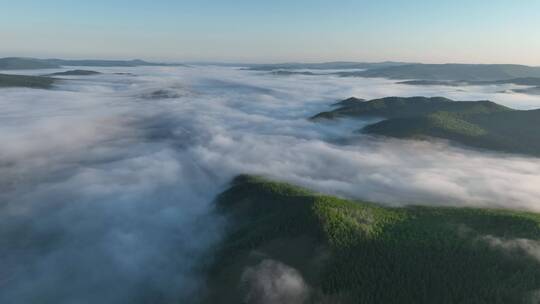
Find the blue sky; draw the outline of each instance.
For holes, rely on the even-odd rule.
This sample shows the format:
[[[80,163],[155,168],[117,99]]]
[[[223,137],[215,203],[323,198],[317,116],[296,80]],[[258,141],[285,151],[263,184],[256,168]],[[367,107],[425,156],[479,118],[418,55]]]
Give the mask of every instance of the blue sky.
[[[156,0],[150,1],[130,0],[95,0],[91,1],[65,0],[0,0],[0,56],[19,56],[85,58],[141,58],[154,60],[271,62],[288,61],[320,61],[343,60],[370,61],[392,60],[434,62],[516,63],[540,65],[540,0],[456,0],[452,1],[420,0],[355,1],[341,0],[330,1],[314,0],[195,0],[189,1]]]

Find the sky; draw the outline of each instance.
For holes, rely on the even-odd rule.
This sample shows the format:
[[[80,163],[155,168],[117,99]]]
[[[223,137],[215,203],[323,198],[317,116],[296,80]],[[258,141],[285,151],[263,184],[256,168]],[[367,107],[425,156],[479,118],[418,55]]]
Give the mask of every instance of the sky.
[[[386,60],[436,63],[451,62],[474,63],[512,63],[540,65],[540,0],[438,0],[394,0],[378,1],[346,0],[229,0],[155,0],[151,1],[133,0],[96,0],[90,1],[70,0],[0,0],[0,56],[24,56],[37,57],[142,59],[172,61],[273,62],[303,61],[312,62],[344,60],[359,61],[382,61]]]

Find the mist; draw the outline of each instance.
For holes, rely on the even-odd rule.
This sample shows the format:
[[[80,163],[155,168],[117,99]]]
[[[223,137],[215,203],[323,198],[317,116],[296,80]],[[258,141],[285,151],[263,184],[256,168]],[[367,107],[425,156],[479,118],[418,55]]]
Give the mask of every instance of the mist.
[[[301,185],[321,192],[396,205],[412,204],[493,207],[540,211],[540,159],[515,155],[460,148],[441,141],[433,142],[386,139],[353,133],[369,121],[342,120],[338,122],[314,123],[305,119],[325,109],[338,100],[352,96],[366,99],[389,96],[443,96],[458,100],[489,99],[507,106],[522,109],[538,108],[540,104],[530,95],[503,93],[509,86],[463,87],[425,87],[402,85],[383,79],[343,78],[329,75],[284,77],[236,68],[204,67],[141,67],[137,68],[100,68],[101,75],[82,77],[65,77],[54,90],[0,89],[0,277],[0,303],[28,303],[39,299],[39,303],[153,303],[196,300],[198,291],[204,287],[204,278],[200,270],[211,254],[210,249],[219,242],[226,220],[212,213],[213,199],[237,173],[259,174]]]
[[[244,301],[249,304],[275,304],[282,303],[299,304],[304,303],[309,296],[310,290],[299,271],[282,263],[269,259],[265,259],[257,265],[253,267],[249,267],[244,270],[241,278],[242,284],[245,285],[246,293]]]

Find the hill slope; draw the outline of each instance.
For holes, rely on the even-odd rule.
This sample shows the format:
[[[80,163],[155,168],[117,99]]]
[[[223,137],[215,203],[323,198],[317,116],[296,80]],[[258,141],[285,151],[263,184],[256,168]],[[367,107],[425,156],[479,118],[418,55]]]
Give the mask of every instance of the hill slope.
[[[481,209],[420,207],[390,208],[366,202],[346,200],[318,194],[288,184],[275,182],[252,176],[239,176],[233,182],[231,188],[220,195],[217,201],[218,210],[229,217],[231,225],[208,274],[208,294],[204,303],[457,303],[528,303],[540,285],[540,265],[535,250],[540,248],[540,215],[530,213]]]
[[[430,114],[435,112],[442,111],[465,113],[487,113],[505,111],[511,111],[511,109],[489,101],[462,101],[458,102],[442,97],[388,97],[367,101],[352,97],[336,104],[339,108],[326,112],[322,112],[312,117],[311,120],[334,119],[344,117],[367,117],[390,118],[399,118]]]
[[[5,87],[18,87],[39,88],[46,89],[51,88],[55,80],[56,79],[48,77],[40,76],[32,76],[16,75],[0,74],[0,88]]]
[[[100,72],[88,70],[67,70],[69,71],[59,72],[48,74],[51,76],[88,76],[101,74]]]
[[[467,115],[456,113],[441,112],[425,116],[406,118],[389,119],[366,127],[364,131],[369,133],[401,138],[417,138],[434,137],[441,138],[467,145],[480,148],[507,152],[518,153],[540,156],[540,110],[533,110],[529,111],[511,111],[485,114]]]
[[[332,111],[319,113],[311,118],[315,120],[332,119],[343,117],[361,118],[366,117],[377,117],[387,119],[367,126],[362,131],[367,133],[400,138],[410,138],[423,139],[431,137],[439,138],[474,147],[499,151],[540,156],[540,110],[519,111],[508,108],[489,101],[456,101],[439,97],[413,97],[407,98],[390,97],[363,102],[348,103]]]
[[[398,82],[398,84],[412,85],[421,86],[445,86],[458,87],[462,86],[483,85],[500,85],[511,84],[523,86],[528,86],[524,88],[516,88],[507,90],[506,92],[523,93],[523,94],[538,95],[540,94],[540,78],[536,77],[526,77],[524,78],[515,78],[502,80],[490,81],[466,81],[462,80],[458,81],[438,80],[410,80]]]
[[[345,76],[370,77],[380,77],[394,79],[408,79],[431,80],[464,81],[493,81],[520,78],[540,77],[540,67],[534,67],[521,65],[501,64],[410,64],[404,65],[384,67],[376,69],[370,69],[366,71],[354,72],[343,72],[338,75]]]

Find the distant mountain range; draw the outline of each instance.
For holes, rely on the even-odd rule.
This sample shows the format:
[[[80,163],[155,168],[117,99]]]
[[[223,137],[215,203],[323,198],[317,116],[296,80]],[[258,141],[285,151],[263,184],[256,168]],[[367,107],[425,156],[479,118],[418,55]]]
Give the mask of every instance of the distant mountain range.
[[[484,81],[460,80],[456,81],[440,80],[412,80],[399,82],[400,84],[417,85],[423,85],[427,86],[432,85],[455,86],[474,85],[491,85],[510,84],[530,86],[540,86],[540,78],[536,77],[524,77],[520,78],[513,78],[500,80]]]
[[[353,98],[343,101],[338,108],[331,111],[320,113],[310,118],[315,121],[345,117],[359,118],[376,117],[384,120],[367,126],[361,131],[366,133],[401,138],[414,138],[418,139],[435,138],[445,139],[458,143],[473,147],[498,151],[540,156],[540,110],[532,110],[524,111],[511,109],[489,101],[455,101],[441,97],[410,97],[406,98],[396,97],[389,97],[367,101]]]
[[[398,62],[387,61],[385,62],[377,62],[373,63],[365,62],[337,62],[315,63],[292,63],[270,64],[250,64],[246,65],[252,70],[265,71],[284,70],[299,69],[312,69],[317,70],[340,69],[376,69],[386,67],[391,67],[405,65],[410,63]]]
[[[40,69],[59,68],[67,66],[80,66],[103,67],[126,67],[149,66],[183,66],[182,64],[168,63],[154,63],[141,60],[75,60],[53,59],[20,58],[18,57],[8,57],[6,58],[0,58],[0,70],[10,70],[33,69]]]
[[[355,76],[358,77],[377,77],[393,79],[437,80],[454,81],[494,81],[529,77],[540,78],[540,67],[534,67],[521,65],[503,64],[407,64],[403,65],[391,66],[374,69],[370,69],[366,71],[346,72],[339,73],[340,76],[347,77]]]
[[[533,95],[540,95],[540,78],[534,77],[525,77],[523,78],[514,78],[501,80],[487,81],[471,81],[461,80],[457,81],[437,80],[412,80],[399,82],[399,84],[413,85],[422,86],[450,86],[457,87],[461,86],[478,85],[495,85],[510,84],[526,86],[531,86],[527,88],[514,89],[510,89],[510,92],[521,93]]]
[[[315,75],[324,74],[348,77],[382,78],[402,80],[401,84],[420,85],[443,85],[452,86],[475,85],[506,84],[512,84],[534,86],[534,89],[524,89],[522,93],[533,94],[540,89],[540,67],[508,64],[429,64],[394,62],[364,63],[352,62],[331,62],[327,63],[295,63],[273,64],[247,65],[249,70],[266,71],[278,76],[303,75]],[[321,72],[297,71],[302,69],[321,70]],[[340,69],[345,71],[333,72],[324,70]],[[346,71],[346,70],[360,69],[362,71]]]
[[[353,70],[358,69],[363,71],[345,71],[324,73],[345,77],[377,77],[393,79],[411,80],[415,82],[403,82],[404,84],[427,85],[455,85],[474,84],[481,85],[499,82],[493,84],[510,83],[539,86],[537,78],[540,78],[540,67],[508,64],[426,64],[385,61],[387,62],[341,62],[307,63],[254,64],[248,64],[206,63],[206,64],[226,66],[238,66],[257,71],[268,71],[278,75],[292,75],[296,74],[311,75],[316,75],[317,73],[296,70],[308,69],[315,70]],[[140,60],[80,60],[46,59],[10,57],[0,59],[0,70],[37,69],[58,68],[72,66],[107,67],[167,66],[185,66],[179,63],[157,63]],[[533,80],[534,84],[517,83],[526,81],[526,79]]]
[[[254,176],[242,175],[235,178],[229,189],[222,193],[216,201],[217,211],[228,219],[228,228],[224,232],[224,240],[216,249],[216,253],[207,272],[207,289],[203,303],[527,303],[532,291],[540,286],[540,263],[520,247],[507,245],[519,240],[532,248],[540,239],[540,215],[531,213],[489,209],[435,207],[390,207],[370,202],[344,199],[317,193],[292,185]]]

